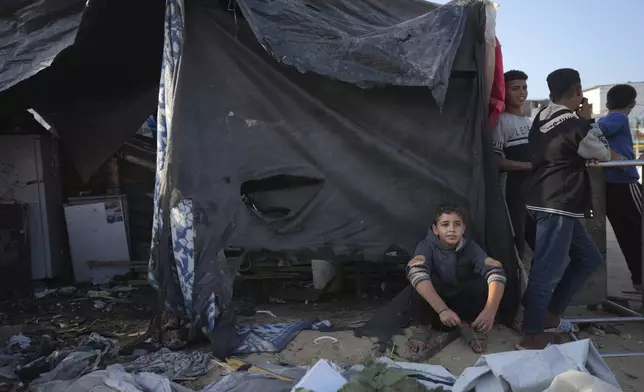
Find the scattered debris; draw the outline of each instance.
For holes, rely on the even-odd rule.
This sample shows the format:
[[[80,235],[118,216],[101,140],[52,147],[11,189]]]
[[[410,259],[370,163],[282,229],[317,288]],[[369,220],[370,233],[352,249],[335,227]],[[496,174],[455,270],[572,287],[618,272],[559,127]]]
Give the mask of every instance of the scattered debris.
[[[89,290],[88,292],[87,290],[87,295],[91,298],[100,298],[109,297],[109,293],[105,290],[99,290],[101,291],[95,290]]]
[[[314,340],[314,344],[318,344],[320,341],[325,340],[331,340],[332,342],[332,344],[338,343],[340,341],[336,338],[331,336],[323,336],[319,337]]]
[[[97,334],[93,333],[77,347],[70,351],[55,351],[47,357],[41,357],[23,367],[17,367],[16,373],[20,379],[26,382],[31,381],[32,388],[37,390],[43,385],[48,386],[51,382],[73,380],[93,371],[97,369],[100,363],[105,359],[113,358],[118,354],[119,346],[115,340],[105,338]],[[49,389],[39,389],[44,391]]]
[[[602,329],[595,325],[591,325],[587,328],[586,332],[595,336],[603,337],[606,336],[606,332]]]
[[[162,375],[170,380],[174,380],[197,377],[209,372],[215,364],[212,360],[212,355],[208,353],[204,353],[196,351],[188,353],[184,352],[173,352],[166,348],[162,348],[158,351],[151,354],[141,356],[131,362],[123,365],[126,371],[139,373],[146,372]]]
[[[13,335],[9,340],[8,345],[9,349],[17,347],[21,350],[25,350],[29,347],[31,343],[31,339],[28,337],[22,334],[16,334],[18,335]]]
[[[44,297],[48,296],[57,292],[57,289],[49,289],[45,288],[43,291],[35,292],[34,294],[35,298],[40,299],[44,298]]]
[[[318,392],[334,392],[339,390],[347,383],[347,379],[341,374],[343,372],[336,365],[324,359],[322,359],[317,362],[293,388],[295,391],[302,390]]]
[[[70,295],[76,292],[77,290],[77,288],[73,286],[66,286],[68,287],[63,287],[59,289],[58,288],[58,293],[64,295]]]
[[[259,314],[267,314],[273,317],[273,318],[277,318],[277,317],[273,312],[266,310],[257,310],[256,313]]]

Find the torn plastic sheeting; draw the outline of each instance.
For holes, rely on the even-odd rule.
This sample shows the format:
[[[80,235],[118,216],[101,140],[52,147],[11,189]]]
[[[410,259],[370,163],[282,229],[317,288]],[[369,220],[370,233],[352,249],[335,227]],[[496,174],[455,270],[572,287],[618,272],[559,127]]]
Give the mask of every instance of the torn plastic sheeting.
[[[62,356],[60,352],[54,352],[48,357],[46,362],[56,365],[49,371],[42,374],[31,383],[35,386],[60,381],[73,380],[87,373],[94,371],[104,358],[110,358],[118,354],[119,346],[115,340],[105,338],[93,332],[88,338],[61,360],[59,360]],[[35,361],[34,362],[40,361],[42,358]]]
[[[34,0],[30,1],[10,0],[1,0],[0,5],[0,25],[3,25],[0,36],[0,91],[4,90],[35,74],[49,65],[59,53],[74,42],[87,0]]]
[[[192,390],[172,382],[165,377],[150,373],[132,374],[125,372],[121,365],[112,365],[103,370],[95,371],[73,380],[65,380],[53,381],[42,384],[30,385],[30,392],[82,392],[93,391],[116,392],[193,392]]]
[[[430,88],[440,107],[444,101],[453,62],[461,40],[467,17],[466,6],[475,1],[454,1],[438,8],[432,3],[421,1],[396,2],[337,0],[276,1],[260,0],[238,0],[237,2],[258,40],[278,61],[296,68],[302,72],[309,71],[363,87],[370,87],[386,85],[425,86]]]
[[[166,348],[162,348],[158,351],[151,354],[142,356],[129,363],[124,365],[125,370],[129,372],[144,372],[158,374],[171,379],[175,379],[185,377],[198,377],[208,372],[214,365],[211,354],[196,351],[192,352],[173,352]]]
[[[587,339],[560,345],[551,345],[542,350],[513,351],[481,356],[474,366],[466,368],[452,388],[454,392],[466,392],[474,389],[478,392],[519,391],[522,392],[541,392],[549,388],[557,376],[571,370],[591,373],[602,381],[619,388],[619,383],[590,340]]]

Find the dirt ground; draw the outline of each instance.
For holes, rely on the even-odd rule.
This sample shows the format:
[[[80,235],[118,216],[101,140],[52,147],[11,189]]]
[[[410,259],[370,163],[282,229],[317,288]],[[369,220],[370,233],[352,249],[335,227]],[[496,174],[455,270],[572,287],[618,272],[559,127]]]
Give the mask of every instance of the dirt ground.
[[[356,338],[351,331],[327,333],[304,331],[297,336],[285,350],[277,354],[248,355],[247,360],[257,363],[265,362],[295,365],[306,365],[314,363],[318,358],[326,358],[341,364],[353,364],[375,355],[383,355],[376,351],[376,344],[367,338]],[[270,310],[282,320],[291,318],[304,319],[311,317],[327,317],[337,326],[358,325],[365,320],[380,303],[364,302],[343,303],[345,309],[333,308],[332,304],[305,305],[297,308],[271,305]],[[621,335],[609,334],[603,337],[594,336],[584,332],[580,333],[580,339],[589,338],[594,341],[600,352],[609,353],[628,351],[644,352],[644,329],[641,323],[614,325]],[[629,274],[625,262],[610,226],[607,227],[609,295],[624,296],[622,290],[631,291]],[[606,361],[619,381],[624,391],[644,391],[644,377],[641,373],[644,357],[623,357],[621,358],[607,358]],[[466,368],[473,365],[479,357],[457,340],[430,359],[428,363],[442,365],[457,376]],[[490,335],[488,352],[493,353],[514,350],[514,346],[519,340],[518,334],[505,327],[499,327]],[[598,311],[592,312],[583,307],[570,308],[567,317],[577,317],[616,316]],[[338,339],[338,344],[325,340],[315,345],[314,339],[321,336],[332,336]],[[405,347],[406,336],[396,336],[394,340],[397,347]],[[631,303],[631,307],[642,309],[640,301]],[[275,322],[268,318],[261,322]],[[350,309],[363,309],[357,313]]]
[[[73,293],[48,295],[43,299],[1,303],[0,314],[4,318],[0,333],[0,340],[6,341],[11,335],[21,332],[30,337],[34,357],[49,347],[73,346],[83,336],[93,332],[119,340],[121,346],[130,342],[145,331],[156,304],[156,298],[149,288],[130,292],[99,293],[98,297],[89,295],[88,288],[79,288]],[[240,318],[239,323],[266,323],[287,322],[311,319],[328,319],[334,324],[335,332],[302,331],[281,353],[251,355],[244,358],[251,362],[290,365],[311,365],[322,357],[340,364],[354,364],[363,362],[370,357],[383,355],[378,349],[378,345],[368,338],[356,338],[352,330],[362,325],[385,302],[377,299],[344,299],[335,301],[315,303],[257,305],[255,310],[270,310],[276,317],[263,313]],[[601,337],[581,332],[580,338],[591,338],[602,352],[636,351],[644,352],[644,329],[641,323],[617,325],[614,332]],[[632,290],[626,265],[611,228],[608,225],[608,259],[609,295],[624,296],[623,291]],[[620,357],[606,360],[625,391],[644,391],[644,378],[641,374],[644,357]],[[473,365],[479,357],[457,340],[429,359],[428,363],[441,365],[458,376],[465,368]],[[518,334],[504,327],[499,327],[490,336],[488,353],[511,351],[519,340]],[[216,368],[211,372],[185,385],[197,391],[222,377],[222,368]],[[406,346],[406,336],[396,336],[394,350],[386,353],[400,360]],[[568,317],[608,315],[599,311],[592,312],[583,307],[569,309]],[[313,341],[320,336],[334,336],[338,341],[322,340],[317,344]],[[208,345],[189,348],[193,350],[209,351]],[[640,297],[637,302],[631,302],[631,307],[642,309]],[[14,330],[14,326],[20,326],[20,331]],[[0,391],[5,386],[0,382]]]

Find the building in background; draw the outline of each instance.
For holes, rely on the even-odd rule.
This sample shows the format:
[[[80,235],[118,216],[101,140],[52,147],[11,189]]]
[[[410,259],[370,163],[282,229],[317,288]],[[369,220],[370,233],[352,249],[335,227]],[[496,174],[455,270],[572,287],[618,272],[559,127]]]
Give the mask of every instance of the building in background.
[[[537,113],[551,102],[547,99],[543,99],[541,100],[526,100],[522,109],[524,115],[532,119],[537,115]]]

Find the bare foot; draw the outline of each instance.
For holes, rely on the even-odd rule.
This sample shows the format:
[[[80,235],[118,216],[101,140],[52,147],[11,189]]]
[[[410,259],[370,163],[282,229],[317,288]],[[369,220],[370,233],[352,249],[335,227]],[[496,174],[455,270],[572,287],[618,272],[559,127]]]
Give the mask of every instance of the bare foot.
[[[407,344],[410,349],[413,353],[419,353],[425,350],[427,347],[428,342],[431,336],[431,326],[421,326],[415,327],[412,333],[412,336],[408,339]]]

